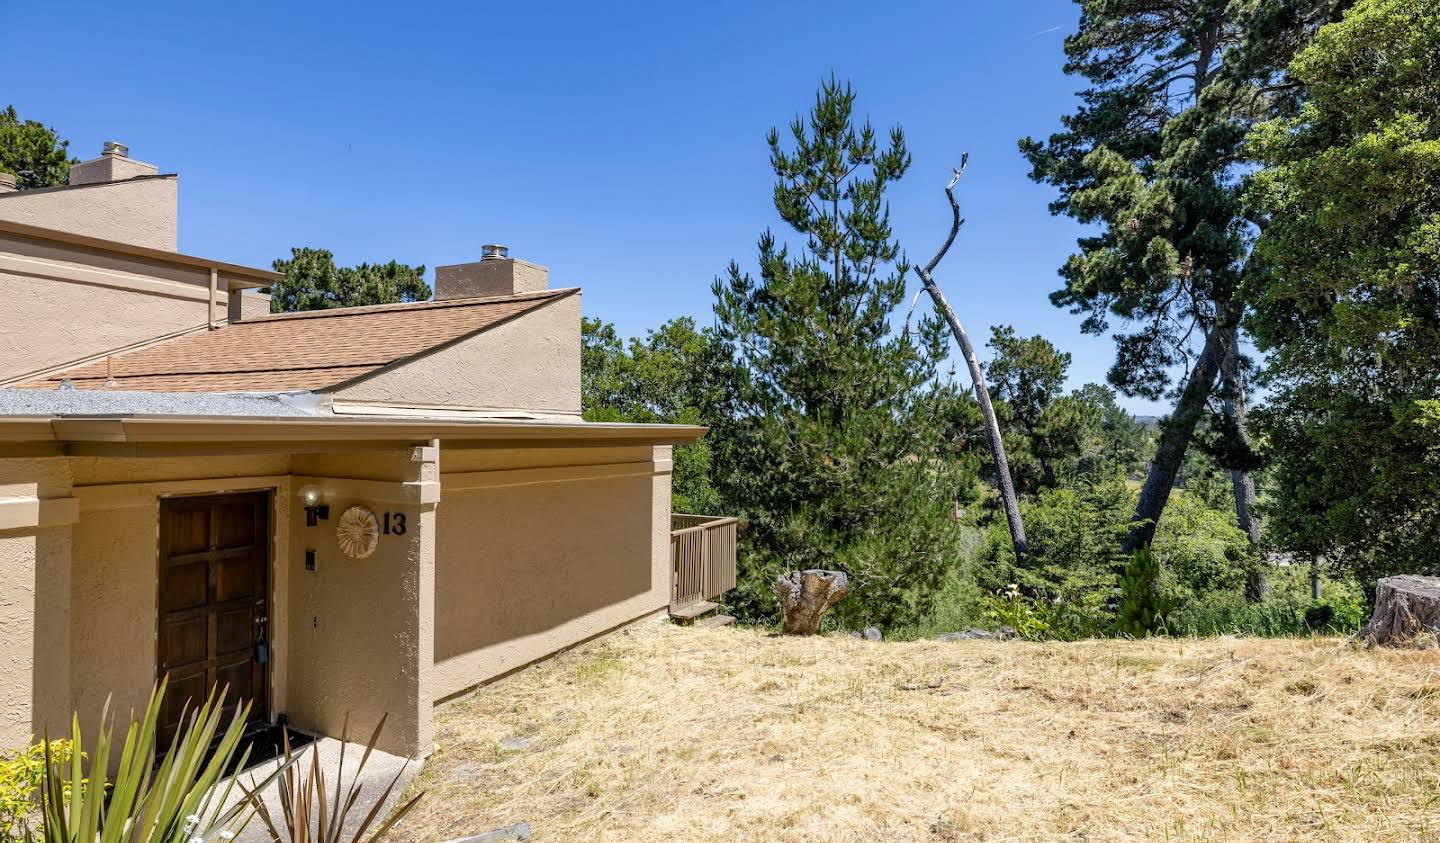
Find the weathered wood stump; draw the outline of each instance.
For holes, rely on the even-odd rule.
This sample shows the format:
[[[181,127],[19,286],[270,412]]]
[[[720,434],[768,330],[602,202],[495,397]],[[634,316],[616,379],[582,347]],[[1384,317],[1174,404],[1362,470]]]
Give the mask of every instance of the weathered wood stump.
[[[1360,635],[1368,645],[1406,644],[1423,635],[1440,635],[1440,577],[1429,577],[1413,575],[1401,575],[1379,579],[1377,587],[1374,614]]]
[[[782,632],[788,635],[814,635],[819,633],[821,621],[824,613],[848,593],[848,577],[844,572],[813,569],[784,574],[777,578],[775,589],[782,611]]]

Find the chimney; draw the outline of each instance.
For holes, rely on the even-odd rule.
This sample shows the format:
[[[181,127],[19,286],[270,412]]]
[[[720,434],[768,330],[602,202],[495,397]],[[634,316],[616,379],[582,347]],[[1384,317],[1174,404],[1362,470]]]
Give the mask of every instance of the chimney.
[[[12,174],[4,172],[0,172],[0,194],[15,192],[17,191],[17,177]]]
[[[99,158],[77,164],[71,167],[69,178],[69,185],[83,185],[119,181],[141,176],[158,174],[158,166],[128,158],[128,147],[116,141],[106,141]]]
[[[435,300],[509,295],[546,290],[548,285],[548,271],[546,267],[509,257],[507,247],[496,244],[483,245],[482,259],[478,262],[435,267]]]

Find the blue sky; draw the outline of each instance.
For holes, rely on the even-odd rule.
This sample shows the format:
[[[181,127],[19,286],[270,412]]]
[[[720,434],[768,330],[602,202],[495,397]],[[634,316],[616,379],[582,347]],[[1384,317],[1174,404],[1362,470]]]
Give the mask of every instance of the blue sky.
[[[1035,0],[1011,3],[418,3],[69,4],[7,3],[7,44],[0,56],[0,101],[59,129],[82,159],[93,157],[107,138],[128,143],[134,156],[181,175],[181,250],[262,267],[299,245],[330,248],[343,264],[394,259],[431,266],[477,259],[483,242],[506,242],[514,255],[550,266],[552,286],[584,286],[584,310],[633,335],[685,313],[710,323],[710,282],[733,258],[752,268],[759,232],[781,225],[772,207],[765,133],[811,105],[818,82],[832,71],[856,85],[860,109],[881,129],[901,123],[915,159],[911,173],[890,193],[894,228],[913,260],[927,260],[948,225],[942,186],[963,150],[972,154],[960,197],[968,223],[937,276],[972,334],[982,342],[990,325],[1012,324],[1023,334],[1041,333],[1074,355],[1072,384],[1101,380],[1114,355],[1110,339],[1079,334],[1079,319],[1049,305],[1047,296],[1080,227],[1047,214],[1053,190],[1030,182],[1015,141],[1025,135],[1047,136],[1073,104],[1078,81],[1062,75],[1062,41],[1079,17],[1073,2]],[[1125,400],[1134,412],[1158,412],[1149,401]]]

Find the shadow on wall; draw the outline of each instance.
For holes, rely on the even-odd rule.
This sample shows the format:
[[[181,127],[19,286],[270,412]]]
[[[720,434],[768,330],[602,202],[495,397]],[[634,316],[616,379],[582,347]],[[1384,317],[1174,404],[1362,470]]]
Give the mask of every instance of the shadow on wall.
[[[439,516],[435,582],[435,656],[438,663],[554,628],[652,591],[652,477],[637,477],[490,489],[443,491]],[[499,656],[498,669],[507,669],[546,654],[519,652]],[[598,618],[589,634],[632,618],[617,616]]]

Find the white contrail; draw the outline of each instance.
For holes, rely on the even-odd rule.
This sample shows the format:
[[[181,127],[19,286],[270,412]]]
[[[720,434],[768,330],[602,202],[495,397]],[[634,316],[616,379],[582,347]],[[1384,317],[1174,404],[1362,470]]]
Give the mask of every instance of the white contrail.
[[[1032,33],[1030,37],[1036,37],[1062,29],[1062,26],[1058,25]]]

